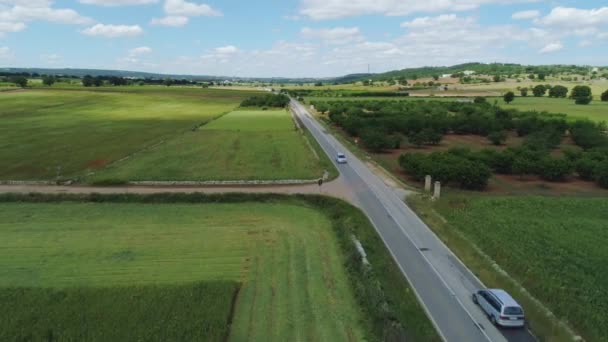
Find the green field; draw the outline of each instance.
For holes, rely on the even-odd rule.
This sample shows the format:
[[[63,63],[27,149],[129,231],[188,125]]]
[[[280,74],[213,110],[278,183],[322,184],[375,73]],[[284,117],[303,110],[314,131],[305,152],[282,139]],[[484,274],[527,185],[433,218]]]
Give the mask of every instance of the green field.
[[[152,285],[143,286],[89,288],[0,288],[0,302],[5,308],[0,315],[0,341],[7,341],[225,341],[228,335],[232,303],[238,287],[238,283],[224,281],[165,286]]]
[[[195,181],[218,180],[265,180],[288,179],[316,179],[322,176],[325,169],[321,160],[315,156],[301,131],[295,129],[294,123],[289,112],[284,110],[238,110],[221,117],[195,131],[188,132],[179,137],[148,151],[99,172],[90,178],[93,183],[107,180],[130,181]]]
[[[133,87],[131,91],[114,89],[110,92],[103,89],[95,91],[78,91],[36,90],[0,93],[0,121],[0,157],[2,164],[0,171],[0,179],[25,180],[55,179],[58,175],[65,178],[84,175],[88,170],[94,170],[191,129],[237,107],[239,102],[253,93],[248,92],[195,89],[172,89],[168,91],[160,88],[142,89]]]
[[[546,305],[560,318],[568,322],[588,341],[605,341],[608,335],[607,316],[608,301],[605,292],[608,281],[608,249],[604,248],[608,240],[608,202],[605,198],[551,197],[520,197],[452,196],[440,201],[435,207],[450,224],[478,246],[537,298]]]
[[[544,111],[552,113],[557,113],[566,114],[571,118],[587,118],[596,121],[608,121],[608,102],[602,102],[598,100],[594,100],[588,105],[576,105],[573,100],[567,99],[560,99],[545,97],[516,97],[514,101],[511,104],[507,105],[499,98],[499,104],[505,108],[515,108],[524,111],[529,111],[533,110],[538,111]]]
[[[343,258],[329,219],[319,211],[299,205],[247,203],[241,204],[207,204],[67,203],[36,204],[32,203],[1,203],[0,208],[0,235],[3,247],[0,251],[0,288],[11,287],[70,289],[76,287],[99,289],[151,285],[163,286],[170,296],[180,296],[167,289],[182,284],[220,280],[241,282],[242,286],[237,301],[231,331],[231,341],[251,340],[316,340],[331,341],[362,340],[364,333],[361,324],[361,313],[353,295],[343,264]],[[200,311],[208,310],[201,302]],[[130,306],[122,306],[122,310],[131,310]]]

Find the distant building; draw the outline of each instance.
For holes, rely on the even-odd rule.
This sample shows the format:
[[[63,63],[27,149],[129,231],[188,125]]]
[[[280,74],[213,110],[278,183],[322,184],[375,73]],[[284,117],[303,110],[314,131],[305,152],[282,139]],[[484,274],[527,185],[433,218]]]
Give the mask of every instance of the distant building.
[[[444,74],[440,76],[442,77],[440,78],[451,78],[452,74]]]
[[[466,76],[470,76],[476,73],[475,71],[470,70],[467,70],[463,71],[463,74]]]

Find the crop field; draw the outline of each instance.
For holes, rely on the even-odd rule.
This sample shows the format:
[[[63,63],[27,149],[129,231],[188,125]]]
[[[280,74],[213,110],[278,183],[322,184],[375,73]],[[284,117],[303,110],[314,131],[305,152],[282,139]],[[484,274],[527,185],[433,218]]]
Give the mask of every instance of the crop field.
[[[323,175],[324,168],[320,159],[316,157],[301,131],[295,129],[294,123],[289,112],[284,110],[239,110],[230,113],[194,131],[188,132],[177,138],[125,161],[103,170],[91,177],[92,183],[106,180],[159,181],[245,180],[308,179],[316,179]]]
[[[560,99],[545,97],[516,97],[514,101],[507,105],[501,99],[497,99],[502,107],[507,108],[515,108],[524,111],[544,111],[552,113],[558,113],[567,114],[570,119],[576,118],[577,119],[584,118],[599,122],[600,121],[608,121],[608,102],[602,102],[598,100],[594,100],[588,105],[576,105],[573,100],[567,99]]]
[[[121,89],[89,91],[36,90],[13,92],[0,92],[0,121],[0,159],[2,163],[0,170],[0,179],[23,180],[45,180],[66,177],[80,176],[91,170],[97,169],[188,130],[234,109],[244,99],[253,93],[246,92],[192,89],[183,90],[154,88],[150,89],[132,87],[130,91],[118,92]]]
[[[175,310],[177,317],[207,317],[209,309],[219,316],[209,325],[218,326],[225,319],[235,282],[241,283],[229,338],[234,341],[253,340],[319,340],[330,341],[363,340],[361,313],[349,284],[340,249],[328,218],[318,211],[301,205],[260,203],[232,204],[153,204],[131,203],[22,203],[10,202],[0,204],[0,238],[4,247],[0,250],[0,307],[27,299],[42,304],[49,303],[58,317],[74,317],[70,303],[82,300],[93,307],[76,306],[88,315],[97,307],[102,315],[117,312],[123,317],[133,311],[142,318],[153,321],[165,311],[145,310],[151,298],[160,296],[160,310]],[[10,321],[12,331],[35,324],[52,324],[52,318],[37,319],[24,306],[20,316],[31,321]],[[99,334],[114,330],[130,329],[133,321],[111,320],[122,328],[105,324]],[[81,336],[90,322],[84,322],[79,331],[76,323],[65,326],[73,336]],[[197,328],[200,323],[193,320],[178,320],[176,328]],[[115,302],[105,298],[105,294],[120,292],[117,288],[129,288]],[[194,300],[198,305],[170,305],[174,298],[179,304]],[[224,291],[214,285],[218,281],[228,282]],[[209,304],[209,296],[218,296]],[[135,293],[139,299],[128,298]],[[152,332],[159,328],[151,326]]]
[[[238,288],[238,282],[223,281],[161,286],[156,285],[142,286],[82,288],[0,288],[0,303],[5,309],[0,315],[0,340],[5,341],[180,341],[224,341],[229,333],[229,323],[233,299]]]
[[[608,277],[608,249],[604,248],[608,240],[608,231],[605,226],[608,221],[608,201],[603,197],[523,197],[451,196],[434,206],[448,221],[452,227],[457,229],[478,246],[537,298],[546,305],[560,318],[568,322],[588,341],[605,341],[608,335],[607,318],[608,298],[604,295]]]

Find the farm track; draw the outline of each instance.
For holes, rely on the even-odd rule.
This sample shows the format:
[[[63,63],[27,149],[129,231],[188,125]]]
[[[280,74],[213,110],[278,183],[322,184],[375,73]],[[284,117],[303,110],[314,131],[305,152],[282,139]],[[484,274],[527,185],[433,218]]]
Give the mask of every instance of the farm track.
[[[139,186],[135,185],[123,186],[106,186],[66,185],[41,185],[37,184],[15,185],[0,185],[0,193],[36,193],[59,194],[67,193],[70,194],[87,194],[91,193],[110,194],[125,193],[142,194],[165,193],[230,193],[266,193],[289,194],[318,194],[327,195],[343,199],[348,201],[357,206],[358,204],[352,192],[344,183],[340,177],[333,181],[325,183],[320,187],[316,184],[292,185],[250,185],[228,186]]]

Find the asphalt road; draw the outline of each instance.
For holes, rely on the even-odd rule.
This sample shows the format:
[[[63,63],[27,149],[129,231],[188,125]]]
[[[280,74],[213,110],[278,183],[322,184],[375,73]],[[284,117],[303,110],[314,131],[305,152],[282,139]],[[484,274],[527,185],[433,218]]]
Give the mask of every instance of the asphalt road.
[[[359,205],[370,219],[400,268],[409,281],[423,306],[444,340],[473,342],[478,341],[537,341],[527,330],[515,329],[504,330],[494,327],[479,308],[471,301],[471,295],[475,290],[484,286],[435,235],[404,202],[394,190],[389,187],[362,162],[321,126],[299,102],[292,100],[292,108],[301,121],[313,135],[340,171],[342,180],[350,189]],[[338,152],[346,153],[348,164],[336,164],[335,157]]]

